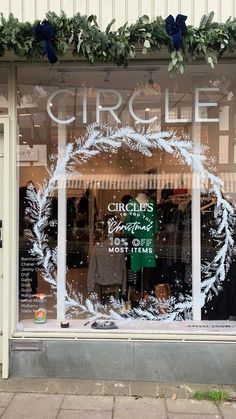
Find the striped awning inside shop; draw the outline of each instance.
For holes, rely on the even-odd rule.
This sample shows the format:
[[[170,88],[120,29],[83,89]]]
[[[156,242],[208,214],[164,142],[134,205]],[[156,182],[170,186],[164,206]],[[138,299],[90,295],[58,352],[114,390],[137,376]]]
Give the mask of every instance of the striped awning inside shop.
[[[67,187],[70,189],[113,189],[117,190],[122,189],[126,190],[135,189],[162,189],[165,187],[169,187],[176,188],[183,184],[185,188],[191,189],[191,181],[192,177],[191,174],[186,174],[172,173],[168,174],[141,174],[129,175],[116,174],[102,175],[104,174],[96,175],[81,175],[71,178],[67,182]],[[172,186],[168,186],[169,183]]]
[[[174,188],[182,187],[186,188],[190,191],[192,187],[192,174],[190,173],[185,174],[181,173],[165,173],[155,174],[150,174],[95,174],[97,175],[90,174],[74,176],[67,180],[67,189],[113,189],[117,190],[144,189],[153,189]],[[236,173],[219,173],[218,176],[224,183],[222,190],[225,193],[236,193]],[[205,186],[207,190],[207,185],[205,185]]]

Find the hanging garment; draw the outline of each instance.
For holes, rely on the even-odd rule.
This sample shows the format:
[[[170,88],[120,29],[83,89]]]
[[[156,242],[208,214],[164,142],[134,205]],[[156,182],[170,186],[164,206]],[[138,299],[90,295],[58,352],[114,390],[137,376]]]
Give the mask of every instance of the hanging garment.
[[[87,281],[88,290],[89,292],[93,291],[94,285],[98,284],[102,286],[115,285],[120,285],[122,288],[122,293],[125,294],[127,289],[126,264],[125,257],[124,253],[115,253],[110,251],[110,245],[106,240],[105,242],[99,243],[94,246],[89,262]]]
[[[132,210],[129,211],[125,221],[125,232],[131,243],[131,270],[135,272],[144,267],[156,267],[156,235],[159,230],[157,219],[157,212],[155,202],[149,198],[146,208],[141,204],[135,199],[134,199],[129,202],[129,206]]]

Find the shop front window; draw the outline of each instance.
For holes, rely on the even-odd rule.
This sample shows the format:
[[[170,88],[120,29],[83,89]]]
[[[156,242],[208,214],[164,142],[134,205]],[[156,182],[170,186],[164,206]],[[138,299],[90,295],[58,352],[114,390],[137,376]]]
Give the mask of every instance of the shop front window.
[[[93,68],[18,69],[18,94],[22,103],[18,110],[19,138],[18,168],[19,176],[19,249],[18,330],[56,330],[61,328],[77,330],[160,330],[164,324],[194,325],[200,320],[225,321],[233,328],[235,283],[233,242],[235,217],[234,211],[235,109],[233,66],[220,65],[214,76],[204,65],[198,69],[189,67],[185,75],[170,79],[165,64],[155,71],[137,65],[126,70]]]

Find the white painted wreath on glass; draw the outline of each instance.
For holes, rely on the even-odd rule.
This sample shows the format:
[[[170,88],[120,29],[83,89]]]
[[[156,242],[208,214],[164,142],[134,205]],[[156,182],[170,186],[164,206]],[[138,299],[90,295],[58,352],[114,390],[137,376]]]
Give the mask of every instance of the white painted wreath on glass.
[[[199,303],[202,307],[222,290],[222,284],[230,267],[233,244],[233,231],[236,223],[234,206],[225,199],[221,191],[223,182],[207,168],[210,162],[204,154],[206,146],[194,146],[185,133],[180,139],[174,131],[164,131],[150,132],[138,131],[129,126],[116,129],[105,126],[101,127],[96,124],[92,124],[87,127],[86,135],[66,145],[65,149],[59,151],[58,156],[51,156],[52,164],[47,170],[50,178],[41,185],[38,191],[28,190],[29,207],[28,211],[33,227],[30,239],[32,243],[31,254],[35,256],[40,267],[42,276],[51,286],[53,290],[57,289],[57,262],[57,248],[50,248],[45,230],[48,225],[51,211],[51,199],[62,177],[66,173],[67,179],[70,175],[79,174],[76,170],[77,165],[87,161],[102,152],[116,153],[123,143],[133,150],[138,151],[145,156],[152,157],[152,150],[159,149],[171,154],[182,161],[199,174],[202,188],[207,181],[211,186],[210,191],[216,198],[215,220],[218,227],[211,232],[217,247],[216,255],[212,261],[203,263],[201,267],[203,278],[201,285],[201,299]],[[74,291],[71,286],[67,286],[65,297],[65,306],[69,317],[74,316],[87,315],[91,320],[100,318],[121,320],[126,318],[131,319],[164,320],[166,321],[192,319],[192,296],[187,294],[178,299],[172,297],[166,302],[168,309],[161,312],[160,308],[164,302],[152,296],[147,300],[141,300],[138,307],[125,309],[123,302],[111,298],[110,303],[103,306],[95,293],[91,293],[88,299],[84,299],[82,294]]]

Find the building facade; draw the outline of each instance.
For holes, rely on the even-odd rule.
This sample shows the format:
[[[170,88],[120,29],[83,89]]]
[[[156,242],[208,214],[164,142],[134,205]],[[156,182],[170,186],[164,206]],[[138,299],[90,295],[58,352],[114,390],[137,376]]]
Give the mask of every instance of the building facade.
[[[235,210],[236,153],[235,130],[236,114],[234,66],[233,54],[221,59],[214,68],[199,60],[186,66],[184,74],[169,75],[165,49],[156,56],[149,54],[132,59],[126,69],[110,63],[92,65],[67,53],[55,66],[45,61],[29,62],[7,53],[0,58],[0,148],[1,290],[2,307],[1,320],[1,356],[3,377],[47,376],[112,379],[236,383],[236,370],[232,368],[236,341]],[[35,2],[34,7],[26,1],[5,2],[1,10],[6,17],[11,12],[22,21],[40,19],[51,9],[59,13],[62,8],[70,17],[77,13],[96,14],[103,30],[114,17],[116,28],[127,20],[130,24],[143,15],[164,17],[181,13],[188,16],[187,24],[198,25],[202,15],[214,9],[216,21],[226,21],[229,16],[235,16],[236,1],[221,2],[195,1],[63,1]]]

